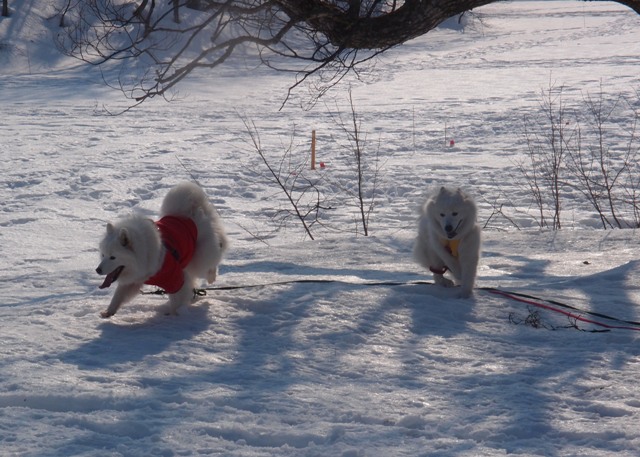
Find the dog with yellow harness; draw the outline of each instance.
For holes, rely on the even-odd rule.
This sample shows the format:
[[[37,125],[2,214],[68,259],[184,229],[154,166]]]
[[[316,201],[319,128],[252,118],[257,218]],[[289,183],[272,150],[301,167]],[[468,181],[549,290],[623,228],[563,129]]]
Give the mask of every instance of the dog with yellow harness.
[[[481,230],[476,221],[477,215],[477,208],[472,198],[460,189],[452,189],[443,186],[439,191],[430,196],[422,206],[419,221],[418,234],[414,247],[414,256],[420,264],[432,272],[435,283],[445,287],[460,286],[460,298],[469,298],[472,294],[480,256],[481,244]],[[448,271],[454,280],[444,276]]]

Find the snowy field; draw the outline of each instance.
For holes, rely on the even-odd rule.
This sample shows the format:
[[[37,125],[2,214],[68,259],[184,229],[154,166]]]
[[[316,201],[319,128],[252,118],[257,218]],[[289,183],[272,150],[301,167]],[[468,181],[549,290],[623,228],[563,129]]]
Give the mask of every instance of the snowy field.
[[[564,203],[562,231],[539,230],[535,206],[517,165],[528,153],[523,134],[523,117],[539,112],[542,91],[562,85],[565,102],[578,105],[588,93],[623,94],[638,105],[640,57],[640,17],[614,2],[510,2],[481,8],[482,20],[461,31],[443,28],[387,53],[358,80],[347,81],[310,109],[303,89],[279,111],[292,77],[239,63],[188,79],[174,103],[154,100],[117,117],[104,114],[127,106],[121,94],[103,86],[99,73],[59,56],[51,45],[48,1],[36,0],[23,7],[12,1],[13,17],[0,19],[0,260],[0,456],[111,456],[446,456],[636,456],[640,447],[640,269],[637,230],[602,230],[589,206],[570,195]],[[222,215],[232,243],[216,287],[174,318],[162,315],[163,298],[143,294],[108,321],[99,318],[114,289],[99,290],[97,246],[106,222],[135,211],[154,217],[166,191],[179,181],[194,179],[203,186]],[[411,257],[417,209],[430,189],[443,184],[462,186],[478,199],[484,243],[475,298],[456,300],[455,291],[436,288]],[[309,238],[297,221],[281,219],[287,204],[252,145],[243,121],[253,123],[268,161],[283,164],[283,177],[306,179],[320,190],[323,208]],[[353,163],[341,123],[350,123],[349,86],[366,143],[368,199],[375,196],[368,237],[363,236],[353,193]],[[308,170],[311,131],[316,129],[319,168]],[[494,289],[534,296],[543,308],[494,293]]]

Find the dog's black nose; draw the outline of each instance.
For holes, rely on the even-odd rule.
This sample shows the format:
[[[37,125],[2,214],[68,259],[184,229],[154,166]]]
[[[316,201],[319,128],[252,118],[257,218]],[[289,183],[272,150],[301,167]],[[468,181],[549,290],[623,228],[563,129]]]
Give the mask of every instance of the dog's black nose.
[[[102,273],[102,271],[100,267],[97,267],[96,269],[96,273],[101,275]]]
[[[449,233],[453,231],[453,229],[452,225],[448,224],[444,227],[445,229],[445,231]]]

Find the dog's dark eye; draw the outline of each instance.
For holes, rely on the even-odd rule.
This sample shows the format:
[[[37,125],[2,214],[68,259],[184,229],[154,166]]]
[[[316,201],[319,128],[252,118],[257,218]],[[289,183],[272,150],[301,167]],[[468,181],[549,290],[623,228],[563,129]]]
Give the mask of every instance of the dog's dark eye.
[[[110,259],[110,260],[114,260],[117,258],[115,256],[111,256]]]
[[[444,213],[440,213],[441,218],[442,217],[445,217],[445,214]]]
[[[459,214],[457,212],[453,212],[452,215],[452,216],[456,216]]]

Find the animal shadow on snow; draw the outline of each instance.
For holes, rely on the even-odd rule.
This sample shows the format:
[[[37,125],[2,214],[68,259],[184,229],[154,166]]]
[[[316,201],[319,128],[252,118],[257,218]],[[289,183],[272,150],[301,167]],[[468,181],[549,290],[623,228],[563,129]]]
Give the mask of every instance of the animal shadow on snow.
[[[408,328],[413,336],[418,338],[433,336],[448,338],[467,331],[469,322],[478,320],[474,312],[476,304],[475,295],[469,298],[458,298],[459,287],[451,288],[446,288],[433,284],[422,284],[418,285],[406,285],[393,287],[390,294],[376,307],[372,308],[359,319],[358,330],[368,333],[367,328],[373,325],[386,325],[390,313],[395,310],[407,310],[410,319]],[[478,294],[477,289],[473,294]]]
[[[266,283],[300,279],[316,279],[321,280],[327,278],[351,277],[358,278],[362,281],[383,281],[387,280],[391,281],[395,279],[388,271],[372,269],[365,269],[355,266],[340,268],[313,265],[309,266],[302,264],[277,260],[258,260],[245,264],[225,264],[220,266],[220,275],[229,274],[263,273],[272,274],[277,273],[277,279],[271,280],[266,279],[262,282]],[[418,279],[423,279],[422,275]]]
[[[376,334],[380,327],[388,324],[389,313],[397,308],[409,309],[412,323],[410,328],[413,334],[419,336],[436,335],[447,337],[466,331],[469,320],[475,320],[474,308],[479,290],[475,290],[471,298],[458,298],[460,287],[446,288],[433,284],[382,286],[363,286],[354,279],[354,284],[338,283],[331,285],[322,285],[300,284],[287,294],[287,302],[297,296],[293,290],[299,290],[304,294],[319,290],[325,290],[320,295],[330,300],[326,292],[328,288],[336,291],[353,290],[368,288],[388,290],[388,296],[376,305],[365,308],[359,317],[354,318],[355,323],[353,329],[358,335]],[[233,273],[246,271],[257,272],[277,272],[285,276],[277,278],[276,282],[284,280],[289,273],[303,276],[305,279],[345,277],[359,278],[360,281],[373,281],[408,282],[414,280],[423,280],[432,281],[432,277],[421,271],[417,274],[413,272],[392,272],[373,268],[369,269],[358,268],[347,265],[341,268],[322,266],[311,266],[307,267],[292,263],[280,261],[265,261],[261,260],[242,265],[224,265],[225,270]],[[271,307],[271,301],[264,306]]]
[[[209,309],[211,305],[205,301],[201,301],[195,304],[181,308],[179,316],[167,316],[160,314],[149,319],[134,323],[123,323],[118,320],[101,320],[98,328],[101,332],[98,337],[62,354],[61,360],[76,365],[82,369],[97,369],[142,360],[147,357],[159,354],[178,342],[188,340],[205,331],[212,325]]]

